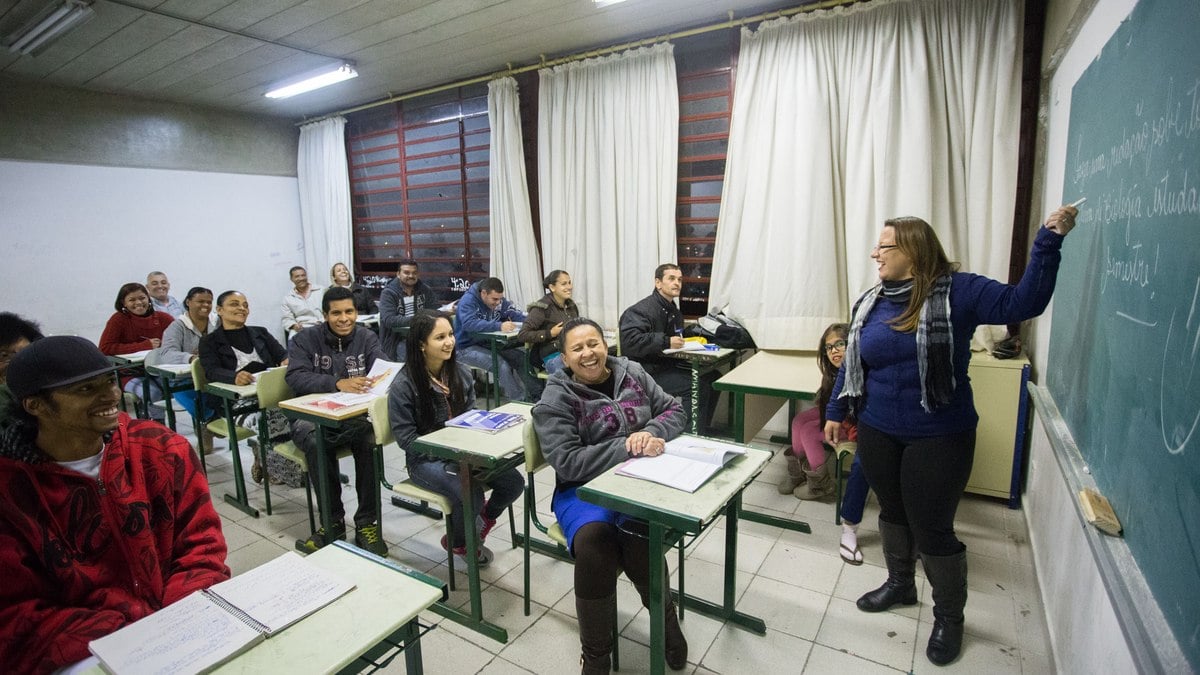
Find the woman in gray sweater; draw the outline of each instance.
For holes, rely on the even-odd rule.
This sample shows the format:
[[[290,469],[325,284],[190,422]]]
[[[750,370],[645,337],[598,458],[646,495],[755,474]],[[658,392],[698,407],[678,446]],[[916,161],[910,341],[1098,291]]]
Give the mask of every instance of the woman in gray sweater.
[[[559,347],[566,369],[551,376],[539,404],[533,408],[533,421],[547,461],[556,471],[557,484],[551,506],[575,559],[575,591],[584,673],[609,673],[613,640],[611,621],[616,607],[616,581],[622,569],[635,587],[648,608],[650,564],[665,565],[665,559],[650,561],[644,523],[577,498],[576,488],[631,457],[661,455],[667,441],[681,434],[686,419],[680,401],[665,392],[639,365],[624,358],[610,356],[600,326],[586,317],[567,320],[559,335]],[[675,671],[687,666],[687,644],[671,604],[666,612],[666,662]]]

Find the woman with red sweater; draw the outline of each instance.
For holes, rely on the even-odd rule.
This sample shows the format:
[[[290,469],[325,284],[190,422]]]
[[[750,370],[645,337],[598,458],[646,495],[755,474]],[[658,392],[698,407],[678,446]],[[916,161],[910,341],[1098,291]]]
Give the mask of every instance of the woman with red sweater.
[[[106,355],[112,356],[159,348],[163,333],[175,318],[164,312],[154,311],[148,291],[144,285],[136,282],[128,282],[120,288],[114,304],[115,312],[108,321],[99,341],[99,348]],[[123,390],[139,397],[143,393],[142,378],[129,378],[122,381]],[[150,378],[150,401],[162,400],[163,395],[156,381]],[[164,412],[160,409],[151,407],[147,402],[146,407],[152,417],[161,421]]]

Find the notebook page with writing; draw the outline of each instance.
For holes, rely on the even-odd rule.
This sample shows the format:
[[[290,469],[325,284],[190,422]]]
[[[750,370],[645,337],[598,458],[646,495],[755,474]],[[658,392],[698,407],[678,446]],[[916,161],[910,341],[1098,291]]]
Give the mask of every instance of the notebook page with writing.
[[[266,564],[210,588],[205,592],[222,600],[232,608],[246,615],[263,627],[268,635],[272,635],[335,600],[354,588],[353,584],[307,562],[295,552],[288,552]]]
[[[91,642],[88,649],[98,657],[106,670],[119,675],[126,673],[176,675],[204,673],[263,640],[265,636],[219,606],[202,593],[193,594],[109,635]]]

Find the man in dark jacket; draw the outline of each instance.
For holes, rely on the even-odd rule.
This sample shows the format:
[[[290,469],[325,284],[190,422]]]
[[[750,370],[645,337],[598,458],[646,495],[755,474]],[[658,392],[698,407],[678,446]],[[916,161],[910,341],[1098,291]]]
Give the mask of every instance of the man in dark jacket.
[[[381,294],[379,304],[380,335],[382,340],[382,348],[388,359],[405,360],[404,337],[416,313],[422,309],[436,309],[439,305],[433,290],[419,278],[419,270],[418,263],[411,259],[400,260],[396,277],[387,284]]]
[[[655,292],[624,310],[619,321],[621,354],[640,363],[651,377],[668,393],[681,399],[686,412],[691,416],[691,373],[687,362],[663,354],[663,350],[683,348],[683,316],[675,302],[681,293],[682,277],[680,267],[669,262],[658,266],[655,271]],[[711,384],[718,377],[716,372],[702,374],[699,392],[699,419],[697,430],[702,433],[706,430],[717,400]]]
[[[292,339],[288,353],[287,383],[297,395],[340,392],[366,393],[374,383],[367,376],[376,359],[386,358],[374,332],[356,325],[357,313],[352,292],[344,287],[335,287],[326,291],[322,299],[324,322],[299,333]],[[374,432],[365,416],[345,420],[337,433],[326,438],[326,448],[350,445],[353,454],[358,505],[354,518],[356,530],[355,545],[382,556],[387,556],[387,547],[381,535],[377,505],[378,478],[374,463]],[[334,540],[345,538],[344,511],[336,455],[331,450],[325,457],[327,483],[324,487],[330,497],[334,532],[326,532],[323,527],[311,535],[303,546],[313,552]],[[293,440],[304,453],[315,489],[318,475],[317,434],[323,432],[315,424],[302,420],[293,420],[291,424]]]

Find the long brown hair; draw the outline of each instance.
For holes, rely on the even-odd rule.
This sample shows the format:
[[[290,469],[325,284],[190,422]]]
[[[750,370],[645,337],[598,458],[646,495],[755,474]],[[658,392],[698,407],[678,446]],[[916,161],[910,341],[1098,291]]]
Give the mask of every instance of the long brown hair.
[[[921,218],[908,216],[885,220],[884,227],[893,227],[895,234],[895,241],[899,250],[912,261],[913,286],[908,305],[904,312],[890,323],[900,332],[914,332],[917,328],[922,308],[936,278],[957,271],[960,265],[950,262],[933,228]]]
[[[843,340],[847,339],[849,334],[849,324],[843,323],[835,323],[828,326],[821,335],[818,345],[818,364],[822,377],[822,383],[815,398],[815,402],[820,412],[821,427],[826,423],[825,409],[830,399],[839,368],[834,366],[828,355],[825,345],[830,335],[836,335]]]

